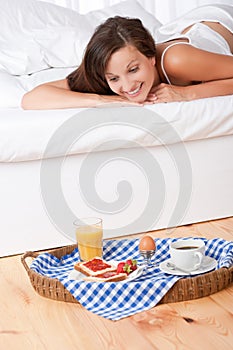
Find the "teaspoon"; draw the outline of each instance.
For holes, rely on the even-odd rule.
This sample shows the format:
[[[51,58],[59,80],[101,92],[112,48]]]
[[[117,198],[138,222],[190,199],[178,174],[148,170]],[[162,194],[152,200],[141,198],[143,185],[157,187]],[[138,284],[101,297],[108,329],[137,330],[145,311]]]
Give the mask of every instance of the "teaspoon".
[[[182,272],[186,273],[190,275],[191,273],[190,271],[177,267],[176,265],[170,262],[166,262],[168,263],[166,264],[169,269],[174,270],[178,270]]]

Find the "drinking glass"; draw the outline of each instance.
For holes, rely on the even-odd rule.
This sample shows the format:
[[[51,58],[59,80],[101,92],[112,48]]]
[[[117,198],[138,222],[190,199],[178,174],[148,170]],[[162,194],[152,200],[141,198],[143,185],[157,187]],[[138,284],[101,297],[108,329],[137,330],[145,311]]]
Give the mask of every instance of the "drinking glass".
[[[74,224],[75,228],[76,240],[78,244],[79,253],[81,261],[86,261],[90,260],[95,257],[102,257],[103,249],[103,226],[101,218],[91,217],[85,217],[87,218],[82,218],[75,220]]]

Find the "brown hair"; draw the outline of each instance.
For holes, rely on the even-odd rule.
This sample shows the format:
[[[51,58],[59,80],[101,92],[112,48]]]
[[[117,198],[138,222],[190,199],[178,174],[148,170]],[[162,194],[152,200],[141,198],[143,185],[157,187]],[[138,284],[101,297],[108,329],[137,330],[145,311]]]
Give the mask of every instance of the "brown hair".
[[[110,88],[105,78],[106,67],[110,58],[113,53],[127,45],[131,45],[147,57],[155,57],[156,52],[154,40],[148,30],[143,26],[141,20],[117,16],[108,19],[102,24],[97,27],[86,48],[83,59],[79,67],[67,77],[69,86],[72,91],[95,93],[105,95],[109,95],[114,94]]]

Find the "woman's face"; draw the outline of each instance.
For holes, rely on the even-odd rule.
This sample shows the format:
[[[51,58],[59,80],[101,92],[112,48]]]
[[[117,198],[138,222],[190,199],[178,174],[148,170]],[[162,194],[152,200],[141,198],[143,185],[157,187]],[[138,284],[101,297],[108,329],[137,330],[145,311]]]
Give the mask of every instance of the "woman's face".
[[[149,58],[144,55],[133,46],[128,45],[114,53],[111,57],[106,68],[105,78],[106,78],[108,84],[112,91],[121,96],[123,96],[132,101],[139,102],[144,102],[154,83],[155,77],[155,58]]]

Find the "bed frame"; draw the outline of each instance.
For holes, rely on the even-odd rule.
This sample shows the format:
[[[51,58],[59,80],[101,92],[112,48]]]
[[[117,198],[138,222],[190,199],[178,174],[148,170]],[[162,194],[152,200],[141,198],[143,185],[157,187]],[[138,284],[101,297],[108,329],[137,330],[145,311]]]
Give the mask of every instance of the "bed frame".
[[[105,159],[116,159],[113,168],[107,161],[105,167],[97,173],[95,184],[86,182],[78,176],[86,158],[86,154],[72,155],[67,157],[63,165],[60,185],[56,185],[56,170],[61,158],[46,159],[46,162],[39,160],[10,163],[0,163],[1,179],[0,183],[1,199],[1,233],[0,256],[22,253],[28,250],[38,250],[66,245],[71,243],[74,237],[73,227],[72,223],[76,216],[101,216],[104,221],[104,237],[108,238],[143,232],[232,216],[233,212],[233,164],[232,160],[233,136],[225,136],[170,145],[169,149],[165,146],[152,147],[147,149],[158,163],[163,176],[158,171],[154,178],[154,183],[159,185],[151,189],[145,175],[135,167],[134,162],[125,160],[133,160],[138,152],[138,148],[122,149],[119,156],[116,150],[92,153],[91,161],[94,167]],[[172,151],[178,157],[184,145],[191,163],[181,164],[186,170],[177,170],[177,163],[171,156]],[[88,194],[82,193],[81,186],[91,192],[95,186],[97,200],[87,204]],[[118,203],[120,197],[127,202],[121,210],[114,204]],[[124,180],[132,185],[132,194]],[[121,186],[117,195],[117,185],[122,179]],[[45,180],[45,169],[49,177]],[[172,230],[168,230],[168,234],[172,234]]]

